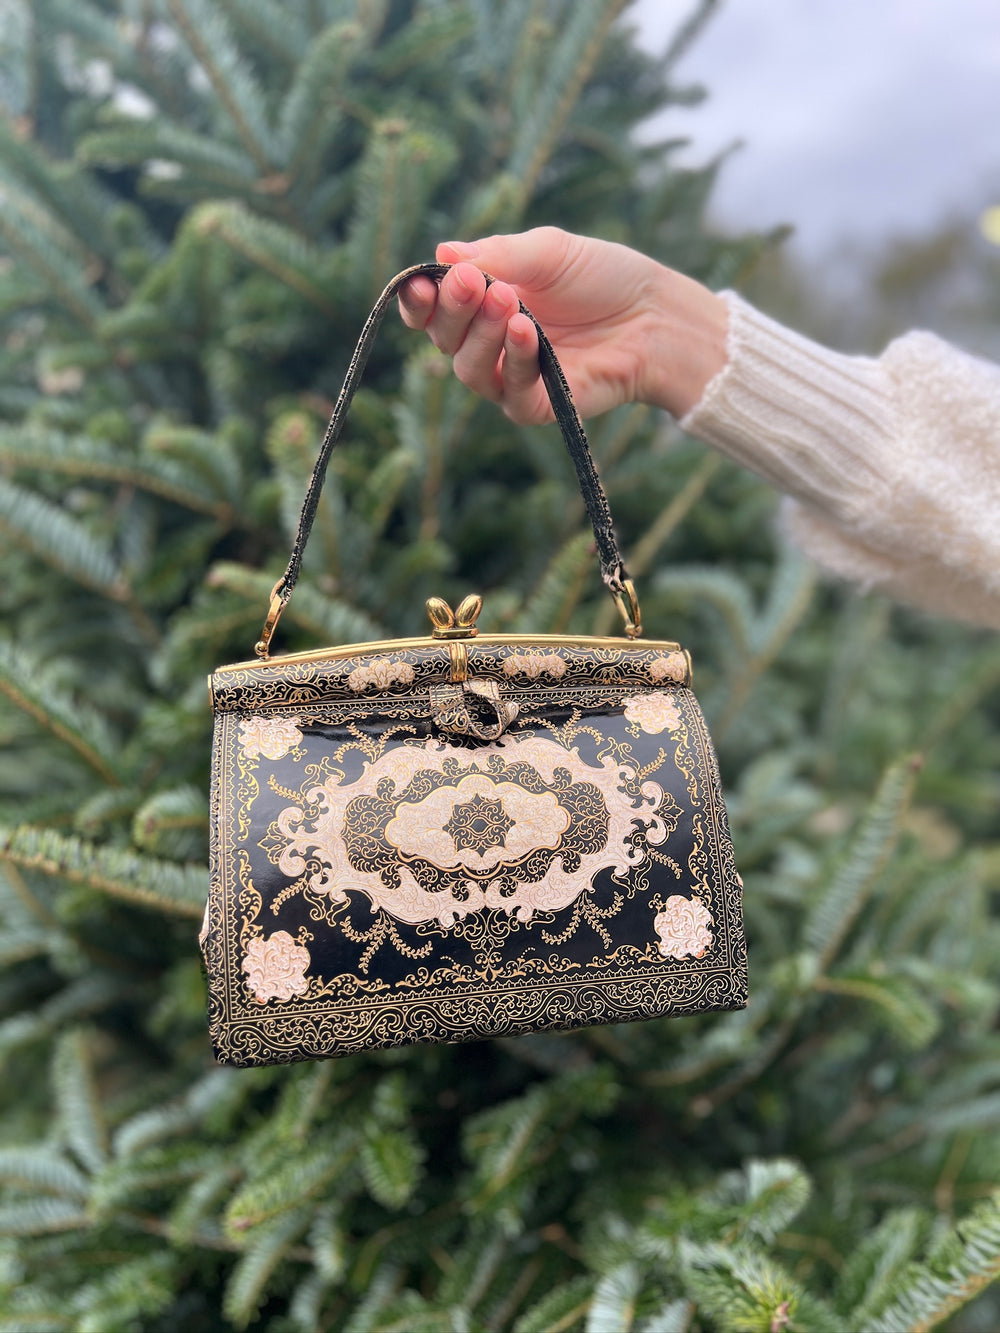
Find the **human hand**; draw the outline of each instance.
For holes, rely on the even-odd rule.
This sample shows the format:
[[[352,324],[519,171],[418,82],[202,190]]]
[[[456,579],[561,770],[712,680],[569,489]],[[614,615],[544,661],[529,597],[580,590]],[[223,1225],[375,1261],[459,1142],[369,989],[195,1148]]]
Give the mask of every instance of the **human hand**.
[[[682,417],[696,404],[709,380],[725,365],[727,314],[724,303],[700,284],[625,246],[545,227],[519,234],[486,238],[475,243],[448,242],[437,246],[437,262],[455,264],[439,285],[425,276],[412,279],[400,292],[400,313],[408,327],[426,330],[436,346],[453,357],[456,374],[470,388],[501,405],[509,418],[524,424],[550,420],[553,414],[539,375],[537,334],[531,320],[518,312],[518,296],[533,313],[552,342],[582,416],[594,416],[624,402],[643,400]],[[498,278],[487,290],[483,270]]]

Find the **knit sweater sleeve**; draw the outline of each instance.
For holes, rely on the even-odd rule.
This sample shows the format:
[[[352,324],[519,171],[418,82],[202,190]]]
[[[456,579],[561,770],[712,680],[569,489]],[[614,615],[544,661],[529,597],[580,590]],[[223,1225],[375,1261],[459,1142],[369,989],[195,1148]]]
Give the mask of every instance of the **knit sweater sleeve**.
[[[733,293],[726,292],[729,320],[727,363],[680,425],[757,473],[788,495],[784,516],[792,538],[823,565],[838,574],[937,613],[1000,628],[1000,368],[966,354],[926,332],[912,332],[890,344],[880,358],[851,357],[828,350],[769,319]]]

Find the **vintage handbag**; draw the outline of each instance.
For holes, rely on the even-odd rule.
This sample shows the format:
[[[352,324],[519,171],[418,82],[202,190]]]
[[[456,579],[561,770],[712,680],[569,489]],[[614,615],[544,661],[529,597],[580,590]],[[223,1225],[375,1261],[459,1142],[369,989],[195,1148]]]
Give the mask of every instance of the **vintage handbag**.
[[[219,667],[209,679],[214,719],[211,819],[211,888],[201,940],[208,973],[210,1034],[220,1063],[247,1066],[323,1058],[409,1043],[452,1042],[744,1007],[747,981],[741,898],[713,748],[690,684],[690,657],[676,642],[642,640],[638,601],[623,564],[585,435],[551,345],[539,329],[542,375],[586,500],[603,577],[624,619],[623,638],[477,633],[481,598],[469,595],[453,612],[442,599],[430,598],[428,636],[270,656],[271,637],[294,587],[327,466],[384,311],[400,284],[418,272],[440,279],[448,266],[424,264],[401,272],[385,289],[365,326],[319,454],[288,567],[273,592],[256,660]]]

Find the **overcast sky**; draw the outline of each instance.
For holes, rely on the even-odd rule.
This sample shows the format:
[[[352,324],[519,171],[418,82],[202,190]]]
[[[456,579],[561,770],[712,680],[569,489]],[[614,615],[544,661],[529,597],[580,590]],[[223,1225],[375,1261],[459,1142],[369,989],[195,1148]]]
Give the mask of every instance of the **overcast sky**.
[[[714,214],[723,225],[761,227],[789,221],[796,226],[796,247],[806,256],[816,256],[846,236],[867,239],[925,230],[946,215],[971,215],[988,203],[1000,203],[1000,0],[726,0],[677,69],[681,80],[706,84],[709,100],[692,109],[673,109],[649,127],[651,135],[690,135],[689,161],[702,161],[736,138],[746,146],[725,165],[714,198]],[[628,12],[648,47],[661,51],[682,17],[691,12],[694,0],[637,0]]]

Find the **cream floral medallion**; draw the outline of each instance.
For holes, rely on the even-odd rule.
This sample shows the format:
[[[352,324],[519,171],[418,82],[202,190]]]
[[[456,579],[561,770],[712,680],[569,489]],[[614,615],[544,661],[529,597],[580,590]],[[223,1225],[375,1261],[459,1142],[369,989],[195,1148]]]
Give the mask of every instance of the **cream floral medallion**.
[[[395,685],[404,685],[412,683],[414,676],[413,667],[409,663],[388,658],[377,658],[368,664],[354,669],[347,677],[348,687],[357,694],[369,688],[388,689]]]
[[[282,809],[260,846],[290,880],[305,876],[309,888],[343,904],[356,891],[399,921],[412,925],[434,922],[447,928],[472,913],[493,907],[526,922],[536,913],[560,911],[574,903],[604,869],[621,876],[648,859],[648,845],[662,843],[676,827],[681,808],[659,785],[610,753],[589,764],[573,749],[542,736],[524,734],[470,749],[432,739],[389,748],[352,780],[338,772],[303,790],[301,804]]]
[[[295,748],[302,742],[301,719],[297,717],[265,717],[253,716],[240,721],[240,746],[246,758],[256,758],[262,755],[268,759],[274,761],[284,758],[289,751]]]
[[[667,899],[664,907],[654,919],[654,928],[660,940],[659,951],[663,956],[680,960],[686,957],[701,958],[712,946],[714,937],[710,928],[713,924],[712,916],[702,901],[696,897],[689,899],[679,895],[674,895]]]
[[[304,946],[298,944],[288,932],[282,930],[273,934],[266,940],[260,937],[252,939],[247,947],[241,968],[248,974],[248,984],[258,1003],[263,1004],[272,999],[285,1001],[304,994],[309,986],[305,974],[310,962],[310,954]]]
[[[566,661],[557,653],[535,654],[514,654],[504,659],[503,668],[506,675],[511,676],[522,675],[533,681],[544,675],[557,680],[566,673]]]
[[[655,692],[624,699],[624,715],[629,722],[637,725],[648,734],[657,734],[666,730],[673,731],[681,726],[682,720],[677,704],[671,695],[660,692]]]
[[[649,664],[648,670],[651,680],[655,683],[661,683],[667,681],[682,684],[687,680],[688,672],[688,665],[686,655],[680,651],[674,651],[655,659]]]

